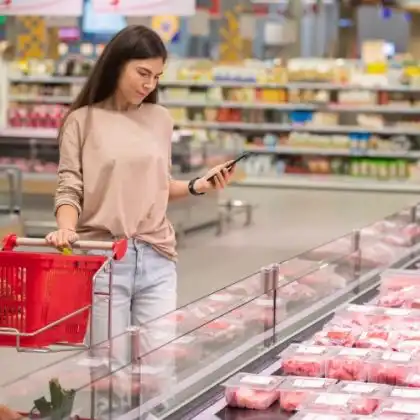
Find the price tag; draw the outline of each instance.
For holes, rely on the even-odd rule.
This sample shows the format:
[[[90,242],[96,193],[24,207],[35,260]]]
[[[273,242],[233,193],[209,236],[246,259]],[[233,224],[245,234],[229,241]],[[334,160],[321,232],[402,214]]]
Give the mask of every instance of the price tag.
[[[308,379],[297,379],[293,381],[293,386],[297,387],[298,388],[315,388],[319,389],[324,387],[325,383],[325,379],[312,379],[314,380]]]
[[[174,342],[176,343],[185,344],[189,344],[195,341],[196,341],[196,337],[190,336],[183,336],[179,338]]]
[[[349,356],[365,356],[369,354],[369,349],[355,348],[345,348],[341,350],[340,350],[338,354],[340,355]]]
[[[86,358],[77,362],[77,363],[79,366],[88,367],[97,367],[107,365],[107,363],[105,359]]]
[[[303,420],[339,420],[342,418],[340,417],[335,415],[323,414],[314,414],[310,413],[305,415],[304,414]]]
[[[297,350],[298,353],[305,354],[321,354],[325,352],[325,348],[321,347],[311,346],[299,346]]]
[[[346,395],[324,394],[315,399],[315,403],[324,405],[337,406],[346,406],[349,401],[351,397],[352,396]]]
[[[267,299],[258,299],[255,301],[258,306],[267,307],[274,307],[274,303],[273,300]]]
[[[254,385],[263,386],[271,385],[273,382],[273,378],[269,377],[259,376],[255,375],[248,375],[241,378],[240,382],[244,384]]]
[[[350,312],[357,312],[364,313],[371,312],[373,311],[372,307],[367,306],[363,305],[349,305],[347,309]]]
[[[416,389],[410,389],[396,388],[391,392],[391,396],[395,397],[412,398],[420,398],[420,390]]]
[[[392,411],[396,413],[411,414],[416,414],[420,413],[420,406],[419,404],[401,403],[396,403],[392,405],[390,410],[385,410],[388,411]]]
[[[221,302],[227,302],[232,300],[232,296],[227,294],[215,294],[210,296],[210,300]]]
[[[377,388],[375,385],[367,384],[347,384],[347,385],[343,387],[343,391],[350,393],[356,393],[365,394],[374,392]]]
[[[383,312],[387,315],[400,316],[406,316],[410,314],[410,310],[398,308],[388,308],[390,309],[387,309]]]
[[[411,359],[411,354],[407,353],[397,352],[392,352],[388,351],[383,353],[382,358],[384,360],[388,360],[392,361],[403,362],[410,361]]]

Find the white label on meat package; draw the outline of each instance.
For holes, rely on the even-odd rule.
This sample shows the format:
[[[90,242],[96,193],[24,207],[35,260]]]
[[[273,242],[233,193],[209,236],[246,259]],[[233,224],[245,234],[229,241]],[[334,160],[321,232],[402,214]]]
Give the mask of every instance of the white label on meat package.
[[[325,384],[325,380],[323,379],[313,379],[315,380],[307,379],[295,379],[292,385],[298,388],[322,388]]]
[[[401,316],[405,316],[410,314],[410,310],[398,308],[391,308],[386,310],[383,312],[387,315]]]
[[[196,337],[188,336],[184,336],[182,337],[178,337],[180,338],[176,339],[174,343],[185,344],[189,344],[196,340]]]
[[[257,376],[247,375],[240,380],[241,383],[253,385],[269,385],[273,383],[273,378],[261,376]]]
[[[321,414],[314,414],[310,413],[303,416],[302,420],[339,420],[342,418],[340,417],[335,415]]]
[[[415,398],[420,398],[420,390],[416,389],[407,389],[397,388],[392,391],[391,394],[392,397]]]
[[[345,348],[341,350],[340,349],[339,355],[354,356],[365,356],[369,354],[369,349],[355,348]]]
[[[273,300],[269,299],[258,299],[255,301],[258,306],[267,307],[274,307],[274,305]]]
[[[227,294],[215,294],[210,296],[210,300],[221,302],[226,302],[231,300],[232,298],[232,296]]]
[[[309,354],[321,354],[326,350],[322,347],[310,346],[299,346],[297,350],[298,353]]]
[[[346,406],[349,401],[352,397],[348,395],[342,395],[326,394],[324,395],[320,395],[315,401],[316,404],[320,404],[334,406]]]
[[[411,354],[407,353],[397,352],[393,352],[389,351],[383,353],[382,358],[383,360],[387,360],[401,362],[405,362],[411,360]]]
[[[373,309],[371,307],[362,305],[349,305],[347,309],[350,312],[362,312],[366,313],[367,312],[371,312]]]
[[[374,385],[366,384],[347,384],[347,385],[343,387],[343,391],[351,393],[359,393],[361,394],[370,393],[376,390],[378,388]]]
[[[386,410],[387,412],[391,411],[396,413],[409,414],[416,414],[420,413],[420,406],[419,404],[401,403],[396,403],[392,405],[390,409]]]

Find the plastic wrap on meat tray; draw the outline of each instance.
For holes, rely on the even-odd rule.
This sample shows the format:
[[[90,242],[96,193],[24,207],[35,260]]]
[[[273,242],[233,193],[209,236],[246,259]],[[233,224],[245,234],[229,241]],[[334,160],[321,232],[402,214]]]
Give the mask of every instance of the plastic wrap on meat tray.
[[[410,286],[397,290],[392,290],[381,292],[376,301],[377,305],[382,307],[399,308],[409,308],[420,309],[420,285],[418,286]]]
[[[335,380],[322,378],[298,377],[288,377],[279,385],[279,398],[280,406],[283,411],[290,412],[296,411],[302,404],[309,394],[328,391],[336,382]]]
[[[231,316],[242,321],[246,326],[252,325],[259,327],[272,327],[275,319],[277,324],[283,321],[287,315],[286,304],[285,300],[277,297],[276,306],[274,309],[274,298],[267,295],[265,295],[247,303],[232,311]]]
[[[412,401],[408,401],[405,399],[389,398],[382,402],[379,407],[377,412],[381,417],[379,418],[386,418],[387,415],[391,420],[409,419],[413,419],[417,417],[420,412],[420,403],[416,403]]]
[[[407,322],[414,323],[419,320],[420,311],[401,308],[385,308],[372,305],[355,305],[351,304],[346,306],[345,308],[336,312],[336,314],[330,323],[331,325],[340,326],[346,328],[360,327],[361,329],[366,331],[374,326],[375,330],[379,330],[382,329],[388,331],[392,330],[391,326],[397,324],[402,325]]]
[[[289,303],[294,304],[298,304],[305,305],[316,300],[319,296],[318,292],[313,289],[313,288],[306,285],[302,284],[298,281],[294,281],[290,283],[279,287],[278,290],[278,295]]]
[[[334,270],[334,266],[327,266],[329,267],[322,268],[312,272],[299,278],[299,283],[309,286],[323,294],[332,292],[333,290],[340,289],[345,287],[347,282],[345,278],[338,274]]]
[[[402,352],[410,353],[418,356],[420,353],[420,331],[412,330],[396,330],[392,335],[392,339],[391,343],[392,347],[395,351]]]
[[[289,375],[312,377],[320,377],[325,375],[325,369],[330,349],[326,347],[300,344],[292,344],[281,353],[282,367],[284,374]]]
[[[372,349],[385,350],[392,349],[393,338],[393,333],[376,328],[369,331],[361,333],[353,345],[357,348],[366,349]]]
[[[247,278],[231,285],[225,289],[227,293],[240,296],[247,296],[251,297],[260,295],[264,293],[264,286],[261,280],[258,276],[253,276],[248,278]]]
[[[370,415],[374,413],[378,407],[379,399],[366,396],[348,394],[328,393],[319,393],[314,395],[310,395],[302,404],[299,409],[311,411],[319,411],[327,413],[337,413],[363,415]]]
[[[374,352],[374,350],[367,349],[347,348],[338,348],[331,351],[327,359],[326,366],[326,372],[325,377],[332,378],[343,381],[365,381],[368,379],[366,369],[366,361]]]
[[[225,387],[225,397],[228,405],[232,407],[243,408],[258,410],[265,410],[278,400],[279,394],[278,388],[284,378],[271,376],[264,376],[245,373],[239,373],[222,385]]]
[[[374,354],[366,360],[366,368],[369,382],[381,383],[391,385],[396,385],[403,386],[409,373],[419,372],[419,364],[417,359],[412,355],[408,353],[395,352],[391,351],[385,351]]]
[[[380,400],[390,396],[394,388],[394,387],[385,384],[369,383],[358,381],[340,381],[333,386],[330,390],[331,393],[346,394],[365,396],[371,398],[376,398]]]
[[[413,286],[420,286],[420,270],[389,269],[381,272],[381,279],[380,292],[381,294],[386,292],[393,291],[398,291],[405,288]]]
[[[332,346],[353,347],[357,339],[357,334],[350,328],[330,327],[332,328],[322,330],[322,331],[315,333],[313,337],[309,342],[314,345],[325,346]]]
[[[416,404],[420,404],[420,389],[416,389],[403,386],[404,387],[393,387],[390,393],[390,397],[393,398],[410,401],[416,403]]]

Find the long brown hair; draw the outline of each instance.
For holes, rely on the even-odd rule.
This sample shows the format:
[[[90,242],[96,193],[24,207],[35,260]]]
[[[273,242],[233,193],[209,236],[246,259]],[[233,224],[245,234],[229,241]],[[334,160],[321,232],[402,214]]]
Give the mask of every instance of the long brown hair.
[[[125,28],[116,34],[106,46],[89,75],[81,91],[71,105],[68,112],[61,125],[59,139],[61,138],[63,128],[69,115],[74,111],[86,106],[90,107],[112,97],[116,91],[121,72],[127,62],[136,59],[162,58],[164,62],[167,60],[167,50],[162,40],[158,34],[146,26],[140,25],[132,25]],[[157,103],[158,99],[158,86],[142,101],[146,103]]]
[[[91,106],[101,102],[109,98],[115,93],[120,74],[125,64],[131,60],[138,59],[161,58],[165,62],[167,58],[167,51],[163,42],[157,33],[145,26],[141,25],[131,25],[122,30],[114,36],[105,48],[92,70],[84,86],[70,107],[69,112],[76,110],[85,106]],[[157,103],[158,99],[158,89],[156,88],[142,101],[148,103]]]

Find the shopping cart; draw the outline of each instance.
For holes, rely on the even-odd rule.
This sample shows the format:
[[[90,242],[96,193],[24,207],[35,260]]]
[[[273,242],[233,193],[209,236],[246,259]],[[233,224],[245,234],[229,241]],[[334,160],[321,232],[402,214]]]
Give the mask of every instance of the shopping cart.
[[[122,259],[127,249],[127,240],[113,242],[79,241],[72,245],[73,249],[86,250],[111,251],[110,256],[94,255],[64,255],[57,253],[44,253],[15,251],[15,247],[51,247],[45,239],[22,238],[10,234],[3,241],[3,246],[0,252],[0,346],[15,346],[18,351],[61,351],[87,347],[84,341],[89,324],[90,344],[92,340],[92,319],[90,313],[96,294],[108,301],[108,315],[110,320],[112,316],[111,296],[113,260]],[[94,286],[97,276],[105,271],[109,276],[109,290],[104,293],[95,293]],[[112,338],[111,322],[108,322],[108,337]]]

